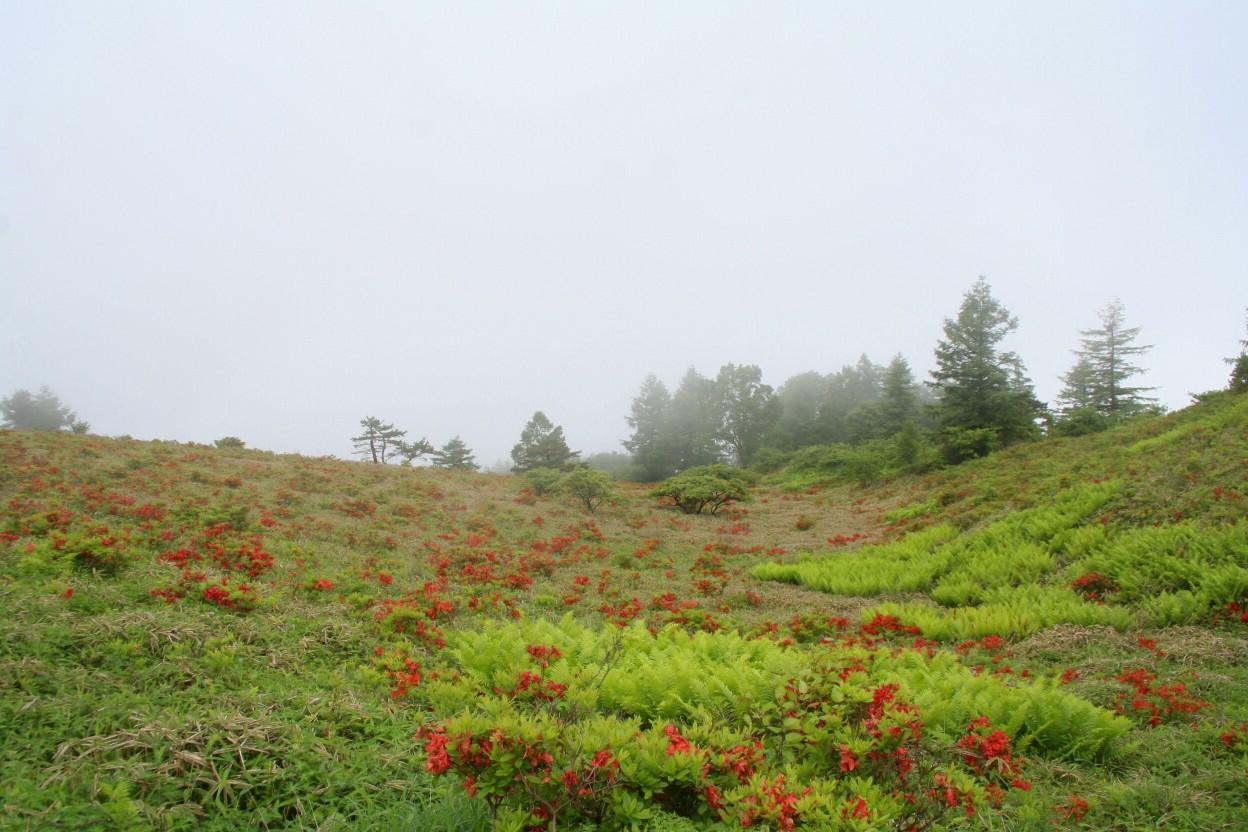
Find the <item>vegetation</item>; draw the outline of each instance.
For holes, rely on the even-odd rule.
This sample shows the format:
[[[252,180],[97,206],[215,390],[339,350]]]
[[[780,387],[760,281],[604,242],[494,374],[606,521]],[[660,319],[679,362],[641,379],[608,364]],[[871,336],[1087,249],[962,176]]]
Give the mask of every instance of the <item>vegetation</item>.
[[[432,464],[437,467],[460,471],[477,471],[480,467],[476,462],[472,451],[460,437],[456,436],[449,440],[440,450],[433,453]]]
[[[1075,353],[1080,357],[1074,368],[1062,378],[1065,385],[1058,398],[1065,414],[1096,413],[1106,426],[1146,411],[1155,399],[1142,395],[1152,389],[1128,385],[1127,380],[1145,371],[1131,362],[1133,357],[1147,353],[1153,346],[1133,344],[1142,328],[1124,326],[1124,306],[1115,298],[1100,314],[1101,328],[1081,331],[1082,348]],[[1070,435],[1088,431],[1084,429]]]
[[[724,465],[698,466],[665,481],[650,492],[651,496],[665,499],[685,514],[715,514],[725,507],[735,502],[742,502],[749,499],[750,476],[744,471]]]
[[[1223,390],[1176,414],[1135,418],[1096,434],[1015,444],[985,459],[824,488],[792,471],[812,449],[799,450],[768,485],[728,466],[679,474],[737,488],[715,513],[687,514],[625,482],[588,506],[570,483],[608,483],[602,471],[534,469],[519,477],[275,455],[263,451],[44,432],[0,431],[0,761],[0,829],[649,829],[1018,830],[1241,829],[1248,820],[1248,671],[1242,658],[1248,646],[1248,396]],[[851,447],[898,451],[900,434]]]
[[[522,473],[536,469],[548,469],[558,471],[570,470],[575,464],[579,453],[570,450],[564,437],[563,428],[555,425],[539,410],[526,425],[522,431],[520,441],[512,448],[511,455],[514,462],[513,472]]]
[[[933,385],[940,397],[937,410],[944,435],[947,457],[954,462],[985,455],[990,451],[1037,435],[1036,421],[1042,409],[1026,376],[1023,362],[1015,353],[998,349],[1000,342],[1017,327],[1018,321],[992,295],[987,282],[982,276],[965,295],[956,318],[945,318],[945,337],[936,346],[937,369],[932,371]]]
[[[43,386],[35,395],[21,388],[0,401],[0,412],[3,416],[1,427],[19,430],[56,431],[66,429],[80,434],[89,432],[91,426],[82,420],[47,387]]]

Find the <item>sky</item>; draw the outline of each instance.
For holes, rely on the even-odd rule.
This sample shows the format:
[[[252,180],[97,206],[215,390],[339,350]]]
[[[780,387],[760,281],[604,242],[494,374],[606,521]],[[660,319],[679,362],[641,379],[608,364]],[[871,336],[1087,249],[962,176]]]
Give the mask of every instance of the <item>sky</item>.
[[[1020,326],[1002,345],[1022,356],[1041,400],[1053,401],[1085,331],[1115,297],[1152,351],[1139,359],[1161,404],[1181,409],[1193,393],[1225,387],[1248,303],[1248,4],[1236,2],[582,2],[173,2],[0,0],[0,395],[47,385],[100,435],[201,442],[237,435],[253,448],[350,458],[361,418],[374,415],[438,446],[459,434],[486,467],[506,458],[533,412],[543,410],[580,452],[620,451],[631,401],[650,372],[674,388],[689,366],[713,377],[724,363],[757,364],[774,387],[803,371],[833,372],[865,355],[883,365],[898,353],[926,380],[943,324],[981,274]]]

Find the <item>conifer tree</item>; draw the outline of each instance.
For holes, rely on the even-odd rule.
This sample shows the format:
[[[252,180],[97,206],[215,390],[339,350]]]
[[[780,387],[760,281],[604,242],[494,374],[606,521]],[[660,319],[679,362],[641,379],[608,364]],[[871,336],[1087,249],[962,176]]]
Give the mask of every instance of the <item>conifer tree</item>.
[[[514,464],[512,469],[516,474],[536,469],[569,470],[575,466],[580,453],[569,450],[562,427],[554,425],[543,412],[537,411],[522,431],[520,442],[513,447],[511,454]]]
[[[902,430],[907,421],[914,421],[918,415],[918,396],[912,371],[908,363],[901,354],[897,354],[886,368],[881,388],[879,415],[881,422],[881,436],[893,436]]]
[[[50,431],[69,429],[76,433],[86,433],[89,429],[89,425],[79,420],[74,412],[66,405],[47,386],[43,386],[35,395],[24,389],[20,389],[0,401],[0,413],[4,416],[1,426],[17,430]]]
[[[987,279],[981,276],[965,295],[956,318],[946,318],[944,324],[945,338],[939,341],[935,350],[937,369],[932,371],[932,386],[940,396],[936,409],[945,437],[946,454],[953,461],[984,455],[997,447],[1031,437],[1039,433],[1035,421],[1044,409],[1035,396],[1021,360],[1014,352],[999,350],[1000,341],[1017,328],[1018,321],[993,297]]]
[[[447,442],[440,450],[433,452],[432,457],[432,464],[437,467],[461,471],[478,471],[480,466],[476,462],[472,451],[460,437],[456,436]]]
[[[1226,362],[1232,366],[1232,371],[1229,383],[1229,389],[1235,392],[1248,392],[1248,339],[1242,339],[1239,342],[1242,349],[1237,357],[1227,358]]]
[[[1155,389],[1128,385],[1126,380],[1145,371],[1131,360],[1151,350],[1153,346],[1133,344],[1142,327],[1125,327],[1124,322],[1124,307],[1120,300],[1114,299],[1099,313],[1101,327],[1080,331],[1082,348],[1075,352],[1080,361],[1063,378],[1065,386],[1058,399],[1067,413],[1080,408],[1093,408],[1112,423],[1147,410],[1156,399],[1142,394]]]
[[[402,440],[407,431],[397,430],[393,424],[382,423],[378,417],[367,417],[360,422],[364,429],[361,435],[351,438],[355,445],[355,452],[370,460],[375,464],[385,464],[391,459],[402,454],[405,446]]]
[[[651,482],[663,480],[675,472],[668,423],[671,396],[663,382],[651,373],[644,381],[637,396],[633,399],[630,414],[627,421],[633,432],[622,444],[632,455],[633,463],[641,469],[642,481]]]
[[[713,382],[705,378],[691,367],[686,373],[671,398],[665,432],[670,445],[668,461],[675,472],[720,462],[721,456],[716,436],[720,421]]]

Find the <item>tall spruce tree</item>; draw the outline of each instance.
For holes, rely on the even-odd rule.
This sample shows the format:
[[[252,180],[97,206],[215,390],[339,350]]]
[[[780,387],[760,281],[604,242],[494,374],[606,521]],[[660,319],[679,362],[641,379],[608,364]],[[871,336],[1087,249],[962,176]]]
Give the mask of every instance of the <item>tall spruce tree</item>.
[[[554,425],[543,412],[537,411],[522,431],[519,443],[512,448],[511,455],[514,462],[513,472],[520,473],[536,469],[550,469],[560,471],[570,470],[575,466],[579,452],[569,450],[562,427]]]
[[[1017,328],[1018,321],[993,297],[987,279],[981,276],[965,295],[956,318],[946,318],[944,324],[945,339],[939,340],[935,350],[937,369],[932,371],[932,386],[940,396],[936,409],[945,437],[946,454],[953,461],[985,455],[995,448],[1038,435],[1036,420],[1043,410],[1026,375],[1023,363],[1015,353],[998,349],[1000,342]]]
[[[886,437],[895,435],[902,430],[907,421],[912,421],[918,419],[918,393],[916,389],[913,373],[908,363],[901,354],[896,354],[886,369],[881,386],[879,406],[880,434]]]
[[[623,441],[623,445],[632,455],[633,463],[641,472],[641,481],[654,482],[670,477],[676,470],[668,424],[671,396],[663,382],[651,373],[643,382],[639,393],[633,400],[627,421],[632,430],[630,438]]]
[[[1076,351],[1079,360],[1069,373],[1062,376],[1065,386],[1057,399],[1067,413],[1082,408],[1093,408],[1111,423],[1145,411],[1156,399],[1142,394],[1155,389],[1128,385],[1127,380],[1146,370],[1131,362],[1133,358],[1151,350],[1153,346],[1133,344],[1142,327],[1125,327],[1124,308],[1120,300],[1114,299],[1099,313],[1101,327],[1080,331],[1082,348]]]

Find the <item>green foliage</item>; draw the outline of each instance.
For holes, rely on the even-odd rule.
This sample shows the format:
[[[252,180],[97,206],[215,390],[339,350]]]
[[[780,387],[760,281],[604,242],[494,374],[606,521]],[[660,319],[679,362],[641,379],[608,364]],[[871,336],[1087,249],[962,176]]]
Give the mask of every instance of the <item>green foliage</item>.
[[[432,462],[433,466],[460,471],[477,471],[480,467],[475,461],[473,452],[460,437],[456,436],[450,440],[438,451],[434,452]]]
[[[557,470],[546,468],[535,468],[524,472],[523,479],[527,487],[531,489],[535,496],[545,496],[558,491],[562,486],[566,474]]]
[[[403,441],[406,431],[398,430],[393,424],[383,423],[376,417],[367,417],[360,422],[363,431],[360,435],[352,438],[356,453],[375,464],[384,464],[396,457],[404,454],[407,447]]]
[[[1231,365],[1232,369],[1227,389],[1237,393],[1248,392],[1248,339],[1240,339],[1240,355],[1225,359],[1227,363]]]
[[[514,464],[512,471],[519,473],[541,468],[559,471],[566,471],[573,468],[580,453],[569,450],[562,427],[555,425],[539,410],[523,428],[520,440],[512,449],[511,454]]]
[[[997,350],[999,342],[1017,328],[1018,322],[993,296],[986,280],[982,276],[965,295],[957,317],[945,319],[945,337],[936,346],[937,369],[932,371],[933,383],[940,397],[937,408],[951,462],[984,455],[999,445],[1007,445],[1038,435],[1035,421],[1041,410],[1019,357],[1015,353]]]
[[[691,469],[669,479],[650,491],[650,496],[666,499],[686,514],[715,513],[730,503],[748,501],[751,478],[747,472],[724,465],[711,465]]]
[[[1147,353],[1152,347],[1133,343],[1141,328],[1124,326],[1124,307],[1120,300],[1114,299],[1100,312],[1101,328],[1080,331],[1082,348],[1075,353],[1080,357],[1078,363],[1063,379],[1065,387],[1058,397],[1066,412],[1091,409],[1111,423],[1144,411],[1154,399],[1141,395],[1154,388],[1133,387],[1126,384],[1127,379],[1145,370],[1131,363],[1131,357]]]
[[[651,373],[644,381],[638,394],[632,401],[630,415],[626,418],[632,432],[629,438],[623,441],[623,445],[633,456],[634,463],[637,467],[635,479],[642,482],[656,482],[669,476],[675,471],[672,449],[672,440],[669,422],[671,405],[671,396],[663,382]]]
[[[0,426],[16,430],[53,431],[68,429],[75,433],[86,433],[90,426],[79,420],[74,412],[66,405],[45,385],[35,394],[21,388],[0,401],[0,413],[4,418]]]
[[[578,468],[564,475],[559,485],[560,490],[581,502],[591,515],[603,502],[612,498],[617,492],[613,479],[609,473],[583,468]]]
[[[234,436],[227,436],[214,441],[213,445],[219,449],[233,448],[238,449],[245,448],[245,442],[239,438]]]
[[[720,414],[718,437],[741,468],[747,467],[762,443],[764,436],[772,429],[780,415],[780,405],[771,386],[763,384],[761,370],[757,365],[741,366],[728,364],[721,367],[714,384],[716,400]]]

